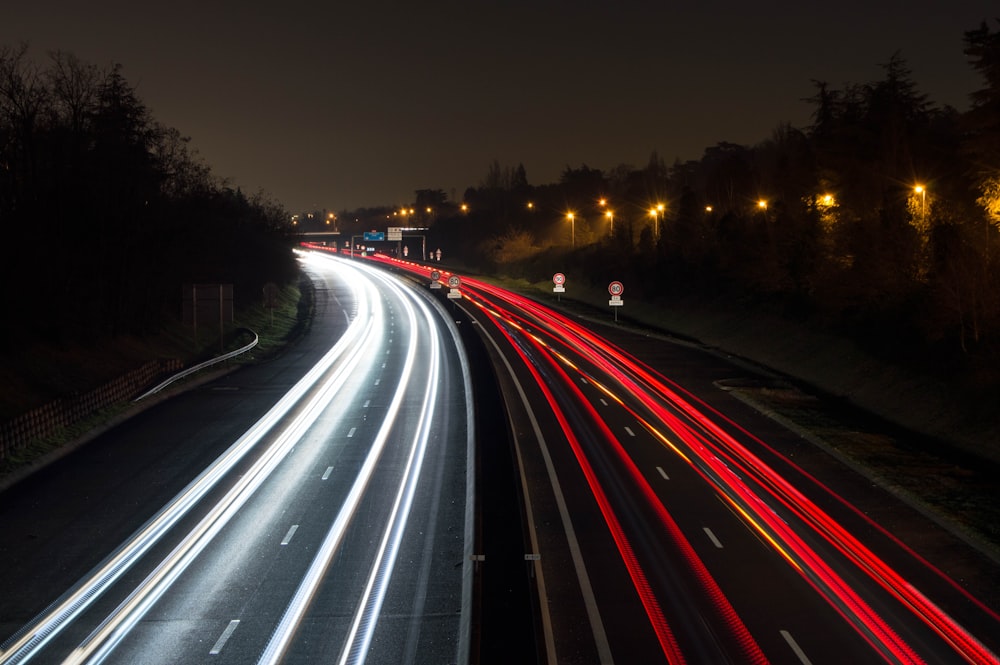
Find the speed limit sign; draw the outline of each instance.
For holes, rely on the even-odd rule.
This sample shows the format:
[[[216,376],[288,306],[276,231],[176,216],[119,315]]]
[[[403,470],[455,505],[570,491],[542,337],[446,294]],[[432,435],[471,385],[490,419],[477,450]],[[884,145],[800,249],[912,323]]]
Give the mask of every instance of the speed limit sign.
[[[624,288],[622,283],[619,281],[614,281],[609,284],[608,291],[613,296],[622,296]]]
[[[448,279],[448,286],[453,289],[456,289],[460,287],[461,283],[460,277],[456,275],[451,275]]]
[[[561,286],[565,284],[566,278],[563,273],[555,273],[552,279],[553,283],[557,286]]]

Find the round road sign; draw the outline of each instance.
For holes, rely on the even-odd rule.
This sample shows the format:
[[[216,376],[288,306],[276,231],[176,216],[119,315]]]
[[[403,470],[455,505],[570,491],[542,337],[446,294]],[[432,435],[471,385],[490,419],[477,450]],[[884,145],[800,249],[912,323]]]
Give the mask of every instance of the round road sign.
[[[558,286],[565,284],[566,279],[564,273],[555,273],[552,279],[553,283]]]
[[[610,294],[614,296],[621,296],[624,290],[623,284],[619,281],[614,281],[609,284],[608,290]]]
[[[459,276],[455,275],[451,275],[448,279],[448,283],[449,287],[454,289],[459,287],[461,283]]]
[[[430,274],[430,278],[434,281],[438,281],[440,279],[441,275],[440,271],[436,270],[432,270]]]

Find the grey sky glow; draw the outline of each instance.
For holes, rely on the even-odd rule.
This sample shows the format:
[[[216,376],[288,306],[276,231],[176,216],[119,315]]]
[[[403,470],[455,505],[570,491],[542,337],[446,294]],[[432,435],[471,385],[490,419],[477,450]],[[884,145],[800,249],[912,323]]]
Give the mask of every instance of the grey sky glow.
[[[318,3],[299,0],[277,3],[178,0],[161,4],[98,0],[88,3],[54,0],[6,7],[0,24],[0,44],[30,43],[33,59],[43,63],[47,51],[62,49],[101,67],[116,62],[158,120],[181,131],[215,172],[251,193],[262,188],[292,211],[319,208],[338,210],[411,201],[416,188],[439,188],[460,199],[466,187],[478,185],[494,158],[506,167],[524,163],[531,184],[555,182],[566,165],[608,169],[622,163],[643,167],[654,149],[668,162],[699,158],[705,148],[721,141],[754,144],[767,138],[779,122],[808,126],[813,78],[837,87],[881,79],[881,67],[897,49],[904,56],[919,88],[933,103],[967,109],[969,93],[983,85],[962,55],[963,33],[1000,15],[995,1],[910,2],[877,0],[822,3],[704,1],[697,3],[656,2],[472,1]]]

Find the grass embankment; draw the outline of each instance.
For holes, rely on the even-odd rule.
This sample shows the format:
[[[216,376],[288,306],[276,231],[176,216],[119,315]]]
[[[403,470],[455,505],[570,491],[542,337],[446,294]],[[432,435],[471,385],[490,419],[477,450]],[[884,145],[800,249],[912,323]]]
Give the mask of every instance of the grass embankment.
[[[274,310],[257,305],[235,312],[233,324],[227,324],[221,345],[217,328],[202,328],[196,332],[178,322],[166,326],[158,335],[147,337],[122,337],[91,344],[75,342],[58,345],[39,344],[6,353],[0,360],[0,421],[5,421],[59,398],[69,397],[94,389],[152,360],[174,358],[189,366],[244,346],[252,340],[251,330],[259,336],[258,345],[251,351],[212,368],[217,370],[274,357],[308,328],[311,319],[312,295],[308,286],[290,285],[281,290]],[[0,478],[35,462],[85,435],[117,419],[135,407],[128,400],[103,408],[86,418],[47,437],[32,442],[5,459],[0,459]]]
[[[775,372],[779,380],[725,387],[741,399],[827,450],[882,486],[1000,557],[1000,421],[967,418],[969,412],[984,412],[980,405],[967,403],[975,395],[940,380],[880,361],[847,340],[784,319],[722,303],[683,303],[667,307],[629,300],[624,294],[625,305],[619,312],[620,325],[638,327],[694,341],[705,347],[737,356]],[[557,302],[550,283],[508,279],[492,281],[584,317],[613,322],[606,292],[568,285],[568,293]]]

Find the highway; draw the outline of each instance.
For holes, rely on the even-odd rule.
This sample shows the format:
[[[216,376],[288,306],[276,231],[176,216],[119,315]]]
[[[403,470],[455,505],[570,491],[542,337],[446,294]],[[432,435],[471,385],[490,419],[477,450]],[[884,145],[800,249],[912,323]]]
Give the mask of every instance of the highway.
[[[260,663],[467,662],[472,641],[473,523],[473,412],[469,370],[454,324],[432,298],[377,269],[325,256],[307,255],[302,264],[322,292],[308,343],[290,350],[284,360],[248,368],[156,406],[1,494],[0,623],[4,630],[0,663]]]
[[[432,267],[378,256],[350,259],[307,251],[301,261],[318,290],[310,333],[277,360],[252,365],[161,401],[0,494],[0,663],[48,663],[637,663],[996,663],[1000,640],[998,565],[718,386],[754,370],[695,348],[572,317],[482,281],[462,276],[455,291],[432,288]]]
[[[506,403],[521,481],[527,526],[526,559],[531,562],[541,612],[538,638],[548,663],[982,663],[997,663],[1000,615],[976,593],[994,594],[995,588],[966,588],[941,571],[951,561],[932,563],[791,459],[767,438],[756,434],[709,403],[580,323],[533,301],[477,280],[461,277],[461,306],[492,351]],[[388,265],[428,278],[428,267],[389,260]],[[984,577],[996,579],[996,564],[987,562]]]

